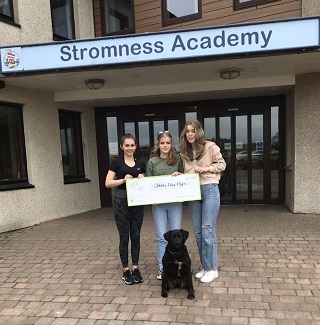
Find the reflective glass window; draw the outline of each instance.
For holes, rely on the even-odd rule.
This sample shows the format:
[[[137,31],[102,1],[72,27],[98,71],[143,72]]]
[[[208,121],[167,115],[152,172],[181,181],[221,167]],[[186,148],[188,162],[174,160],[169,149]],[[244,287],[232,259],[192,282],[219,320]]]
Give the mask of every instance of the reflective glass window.
[[[0,0],[0,18],[4,18],[2,19],[7,20],[13,21],[14,19],[13,2],[12,0]]]
[[[2,105],[0,102],[0,189],[8,188],[9,184],[27,183],[27,168],[25,152],[25,143],[23,125],[22,109],[21,107]]]
[[[62,157],[64,180],[65,178],[65,183],[77,182],[77,180],[85,177],[84,168],[83,150],[82,145],[81,122],[81,117],[80,113],[76,112],[64,111],[60,110],[59,113],[60,135]]]
[[[56,40],[66,40],[75,38],[74,25],[73,4],[72,0],[50,0],[51,8],[52,25],[53,31],[53,38]]]
[[[276,1],[280,1],[278,0],[234,0],[234,9],[238,9],[247,8],[253,6],[260,5],[258,4],[263,4]]]
[[[104,15],[103,32],[104,34],[127,33],[132,33],[134,30],[134,15],[133,0],[103,0],[103,11]]]
[[[201,0],[162,0],[163,21],[163,25],[166,25],[188,20],[196,19],[201,18]]]

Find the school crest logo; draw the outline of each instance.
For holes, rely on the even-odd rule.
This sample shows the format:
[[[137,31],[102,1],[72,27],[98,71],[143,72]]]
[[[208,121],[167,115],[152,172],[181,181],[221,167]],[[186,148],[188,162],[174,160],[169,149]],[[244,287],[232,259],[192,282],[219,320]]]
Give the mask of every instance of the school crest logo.
[[[3,61],[3,62],[7,68],[11,69],[15,68],[19,65],[20,61],[20,57],[19,56],[16,52],[11,50],[12,49],[8,49],[4,56]]]

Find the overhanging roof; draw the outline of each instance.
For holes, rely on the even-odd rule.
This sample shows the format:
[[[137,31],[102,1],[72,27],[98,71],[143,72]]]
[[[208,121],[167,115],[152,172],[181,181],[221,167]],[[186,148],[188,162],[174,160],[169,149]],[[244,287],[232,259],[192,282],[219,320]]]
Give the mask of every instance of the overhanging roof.
[[[266,22],[262,24],[246,24],[202,29],[200,30],[220,32],[228,28],[233,27],[233,34],[245,26],[258,30],[261,26],[269,27],[268,23],[273,24],[281,22],[299,22],[303,28],[303,23],[312,20],[317,22],[317,34],[312,36],[312,43],[317,37],[317,44],[311,44],[307,46],[254,51],[223,54],[217,54],[201,56],[178,57],[173,59],[154,60],[153,62],[131,60],[130,62],[115,64],[95,65],[88,65],[80,67],[73,67],[69,69],[22,71],[5,75],[1,78],[9,85],[52,92],[55,94],[55,100],[59,102],[74,102],[80,105],[101,106],[112,106],[132,104],[222,98],[285,94],[295,82],[295,75],[320,71],[319,34],[319,17],[271,22]],[[219,75],[219,69],[235,66],[241,70],[240,77],[233,80],[222,80]],[[85,79],[97,78],[106,80],[103,88],[99,90],[88,90],[85,85]],[[153,39],[148,37],[158,37],[168,34],[175,36],[182,32],[189,32],[190,30],[184,31],[171,31],[167,33],[158,33],[135,35],[136,40],[143,35],[147,41]],[[37,44],[33,46],[38,49],[49,45],[56,46],[57,42],[50,44]],[[96,40],[97,39],[71,43],[75,44]],[[193,48],[197,43],[193,40],[192,44]],[[196,34],[190,34],[191,39]],[[126,37],[116,39],[126,40]],[[66,44],[58,42],[59,46]],[[296,34],[294,40],[299,39]],[[302,35],[306,33],[303,29]]]

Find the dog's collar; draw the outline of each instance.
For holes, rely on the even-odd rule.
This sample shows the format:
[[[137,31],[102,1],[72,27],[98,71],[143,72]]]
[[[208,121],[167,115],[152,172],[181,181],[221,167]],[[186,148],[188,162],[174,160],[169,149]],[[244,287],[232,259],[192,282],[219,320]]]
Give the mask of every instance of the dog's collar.
[[[178,255],[179,251],[175,252],[170,252],[172,251],[168,250],[170,254],[172,254],[174,256]]]

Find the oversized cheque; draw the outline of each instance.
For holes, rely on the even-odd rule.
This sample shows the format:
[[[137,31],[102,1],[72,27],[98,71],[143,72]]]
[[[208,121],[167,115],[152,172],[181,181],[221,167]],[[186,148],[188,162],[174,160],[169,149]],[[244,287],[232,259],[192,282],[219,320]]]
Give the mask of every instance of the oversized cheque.
[[[176,202],[199,200],[201,199],[201,195],[199,174],[193,173],[183,174],[176,176],[166,175],[168,176],[154,176],[141,178],[127,179],[126,184],[128,206],[146,205]]]

